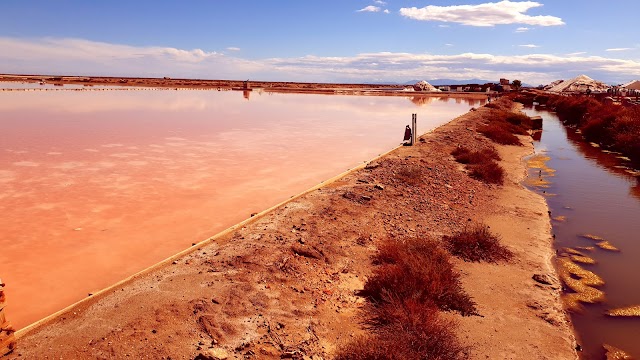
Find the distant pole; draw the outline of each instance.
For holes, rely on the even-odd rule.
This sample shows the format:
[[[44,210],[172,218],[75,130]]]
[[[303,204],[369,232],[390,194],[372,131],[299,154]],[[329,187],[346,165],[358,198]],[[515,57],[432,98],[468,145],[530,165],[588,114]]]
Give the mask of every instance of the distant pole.
[[[411,145],[414,145],[416,141],[417,123],[417,114],[412,114],[412,132]]]

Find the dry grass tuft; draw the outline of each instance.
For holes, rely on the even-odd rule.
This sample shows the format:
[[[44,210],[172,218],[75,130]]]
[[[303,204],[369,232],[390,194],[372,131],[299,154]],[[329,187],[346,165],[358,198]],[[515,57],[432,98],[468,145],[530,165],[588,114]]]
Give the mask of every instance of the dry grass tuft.
[[[502,159],[496,149],[492,147],[483,149],[479,151],[474,151],[462,146],[458,146],[451,154],[453,155],[457,162],[464,164],[476,164],[484,162],[495,161],[499,161]]]
[[[466,261],[479,262],[484,261],[489,262],[508,261],[513,257],[513,253],[507,248],[500,243],[500,239],[496,235],[492,234],[486,226],[478,225],[451,236],[444,236],[443,239],[449,252],[455,256],[459,257]]]
[[[485,162],[483,163],[475,164],[469,166],[469,175],[474,178],[478,180],[482,181],[486,183],[502,185],[504,182],[504,169],[500,165],[495,162]]]
[[[385,244],[380,247],[379,252],[374,261],[378,265],[364,287],[363,293],[375,304],[389,303],[396,299],[403,301],[409,300],[432,304],[443,310],[450,310],[457,311],[464,315],[471,315],[476,312],[475,304],[461,286],[458,273],[454,270],[447,253],[431,240],[416,239],[407,241],[403,243],[391,240],[387,240]]]
[[[422,169],[418,166],[409,165],[401,169],[396,175],[397,179],[407,184],[415,186],[423,182],[423,173]]]
[[[457,147],[452,153],[455,159],[462,164],[466,164],[469,171],[470,176],[478,180],[488,183],[502,185],[504,181],[504,169],[494,160],[500,160],[500,157],[495,148],[487,148],[480,151],[472,151],[464,147]]]
[[[499,144],[506,145],[513,145],[522,146],[522,144],[518,138],[513,133],[507,125],[500,123],[490,123],[483,126],[478,129],[479,132],[484,135],[491,140]]]
[[[456,324],[441,318],[433,306],[413,301],[402,301],[396,300],[379,308],[384,317],[384,323],[374,325],[373,334],[359,338],[347,344],[341,348],[335,358],[339,360],[399,359],[408,360],[419,360],[426,359],[430,360],[445,359],[457,360],[466,358],[465,349],[458,341],[455,334]]]

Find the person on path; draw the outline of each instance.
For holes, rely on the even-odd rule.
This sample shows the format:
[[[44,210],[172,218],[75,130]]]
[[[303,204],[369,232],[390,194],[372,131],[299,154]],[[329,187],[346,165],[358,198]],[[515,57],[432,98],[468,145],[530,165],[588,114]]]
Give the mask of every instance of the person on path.
[[[405,129],[405,131],[403,141],[403,145],[408,146],[408,145],[412,145],[412,131],[409,125],[407,125]],[[406,142],[407,140],[408,142],[408,143]]]

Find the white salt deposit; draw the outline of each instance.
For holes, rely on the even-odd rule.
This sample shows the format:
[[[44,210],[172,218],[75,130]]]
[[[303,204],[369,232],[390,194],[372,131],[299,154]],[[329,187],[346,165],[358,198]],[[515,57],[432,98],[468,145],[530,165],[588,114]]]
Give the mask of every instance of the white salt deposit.
[[[427,91],[437,92],[441,91],[430,84],[426,81],[423,80],[413,85],[414,90],[417,91]]]
[[[610,87],[610,86],[602,82],[594,80],[586,75],[580,75],[572,79],[562,81],[546,90],[553,92],[561,93],[562,92],[579,92],[583,93],[589,90],[592,92],[606,92]]]

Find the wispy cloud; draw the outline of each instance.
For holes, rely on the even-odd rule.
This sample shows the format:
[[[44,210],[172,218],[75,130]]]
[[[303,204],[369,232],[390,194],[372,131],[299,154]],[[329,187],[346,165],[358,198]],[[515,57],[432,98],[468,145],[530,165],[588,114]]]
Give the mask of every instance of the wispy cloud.
[[[443,28],[450,28],[450,25],[443,24],[439,24],[438,27]]]
[[[387,2],[380,0],[374,0],[373,2],[375,3],[383,6],[387,4]]]
[[[356,11],[357,12],[378,12],[382,9],[381,8],[377,6],[370,5]]]
[[[200,49],[186,50],[169,47],[143,46],[135,46],[98,42],[82,39],[43,38],[39,39],[21,39],[0,37],[0,47],[3,51],[0,55],[0,66],[5,72],[18,73],[65,74],[131,76],[163,76],[169,73],[174,76],[192,76],[200,73],[204,67],[216,66],[221,72],[220,77],[237,76],[238,71],[253,71],[263,66],[255,62],[226,56],[218,52],[208,52]]]
[[[242,50],[238,47],[227,47],[226,50],[231,51],[239,51]]]
[[[609,48],[604,51],[611,52],[618,52],[631,50],[634,48]]]
[[[454,46],[454,45],[450,43],[446,43],[445,46],[451,47]]]
[[[517,33],[521,33],[526,32],[530,30],[530,28],[526,27],[519,27],[514,31]]]
[[[577,53],[563,56],[546,54],[507,55],[464,53],[449,55],[381,52],[339,57],[323,56],[307,56],[292,58],[272,58],[249,60],[199,49],[187,50],[165,47],[139,47],[90,41],[79,39],[30,39],[0,37],[0,70],[10,73],[71,74],[84,75],[217,78],[296,81],[356,82],[371,81],[403,81],[416,78],[441,78],[464,79],[475,78],[498,79],[502,77],[517,78],[529,83],[541,84],[562,78],[569,78],[578,73],[584,73],[598,80],[623,83],[640,76],[640,61],[596,56],[581,56]]]
[[[541,26],[555,26],[564,24],[561,18],[547,15],[532,16],[524,14],[530,9],[542,6],[542,4],[532,1],[514,2],[507,0],[494,3],[487,3],[475,5],[463,5],[441,6],[429,5],[422,8],[413,7],[400,9],[401,15],[412,19],[426,21],[436,21],[460,23],[465,25],[485,27],[506,24],[521,24]]]
[[[576,56],[586,54],[586,52],[585,51],[581,51],[579,52],[575,52],[566,54],[566,56]]]
[[[541,47],[539,45],[531,44],[521,44],[523,45],[518,45],[519,47],[532,48],[537,48]]]

